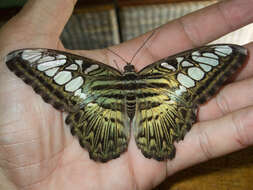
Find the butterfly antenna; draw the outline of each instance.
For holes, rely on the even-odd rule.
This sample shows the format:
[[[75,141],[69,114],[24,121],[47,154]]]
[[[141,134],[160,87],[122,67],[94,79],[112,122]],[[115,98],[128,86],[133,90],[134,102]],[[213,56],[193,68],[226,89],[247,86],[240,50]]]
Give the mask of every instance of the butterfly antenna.
[[[156,31],[155,29],[150,35],[143,43],[138,49],[134,55],[133,56],[130,62],[131,64],[132,62],[136,56],[140,51],[146,44],[151,38],[155,33]]]
[[[127,64],[131,64],[134,59],[139,52],[145,45],[154,34],[155,34],[156,30],[154,30],[150,35],[143,43],[137,50],[135,54],[133,56],[130,62],[126,61],[125,59],[115,52],[108,48],[105,48],[112,53],[117,56]]]
[[[127,64],[129,63],[129,62],[125,60],[125,59],[115,52],[108,48],[105,48],[112,53],[117,56]],[[115,59],[114,61],[116,62]]]
[[[116,66],[118,70],[121,70],[118,65],[116,61],[117,60],[113,60],[113,61]]]

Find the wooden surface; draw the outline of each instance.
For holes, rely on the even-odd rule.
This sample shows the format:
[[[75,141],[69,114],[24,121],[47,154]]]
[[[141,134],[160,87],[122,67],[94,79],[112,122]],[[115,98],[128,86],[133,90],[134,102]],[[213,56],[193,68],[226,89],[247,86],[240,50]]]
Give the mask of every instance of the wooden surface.
[[[154,190],[253,190],[253,146],[246,149],[229,155],[206,162],[180,172],[170,177]]]

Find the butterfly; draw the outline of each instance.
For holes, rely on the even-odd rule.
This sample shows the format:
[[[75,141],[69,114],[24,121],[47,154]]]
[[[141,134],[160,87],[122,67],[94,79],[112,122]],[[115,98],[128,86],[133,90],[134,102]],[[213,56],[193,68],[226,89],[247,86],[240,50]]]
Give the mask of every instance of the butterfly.
[[[68,113],[65,123],[70,126],[72,134],[77,136],[81,146],[88,150],[91,160],[105,162],[118,157],[127,150],[129,140],[132,132],[138,147],[146,158],[153,158],[159,161],[174,158],[176,152],[174,143],[182,140],[195,122],[198,105],[202,104],[215,94],[228,77],[239,69],[246,59],[247,50],[241,46],[228,44],[206,46],[185,51],[157,61],[136,72],[133,64],[127,63],[122,72],[110,66],[88,58],[57,50],[36,48],[16,50],[7,55],[6,62],[8,68],[29,85],[48,103],[57,109]]]

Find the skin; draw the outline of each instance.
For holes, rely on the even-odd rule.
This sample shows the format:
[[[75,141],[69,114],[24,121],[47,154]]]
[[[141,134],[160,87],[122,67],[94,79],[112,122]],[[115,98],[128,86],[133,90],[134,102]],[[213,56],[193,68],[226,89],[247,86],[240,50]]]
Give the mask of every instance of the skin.
[[[119,158],[103,164],[90,160],[87,151],[80,147],[76,138],[72,137],[69,131],[69,127],[64,124],[64,114],[54,109],[51,105],[47,104],[29,87],[8,70],[4,62],[4,56],[12,50],[29,47],[38,47],[49,48],[67,51],[95,59],[115,67],[114,59],[122,70],[125,63],[118,57],[106,50],[82,51],[71,51],[64,48],[58,37],[72,12],[76,0],[30,0],[18,15],[12,18],[0,31],[0,155],[0,186],[4,189],[23,189],[28,190],[57,189],[66,190],[73,189],[77,190],[90,189],[120,189],[124,190],[135,189],[151,189],[176,172],[201,162],[253,145],[253,57],[249,57],[243,69],[225,86],[221,89],[217,95],[208,102],[200,107],[197,122],[186,136],[184,140],[176,144],[177,152],[175,159],[171,161],[158,162],[152,159],[146,159],[137,148],[132,137],[130,141],[128,151]],[[196,12],[169,23],[159,28],[155,34],[135,58],[133,62],[137,70],[159,59],[187,49],[203,45],[225,34],[253,22],[253,0],[228,0]],[[110,48],[125,59],[130,61],[133,55],[150,33],[144,35],[127,42]],[[253,48],[253,42],[245,45],[251,55]]]

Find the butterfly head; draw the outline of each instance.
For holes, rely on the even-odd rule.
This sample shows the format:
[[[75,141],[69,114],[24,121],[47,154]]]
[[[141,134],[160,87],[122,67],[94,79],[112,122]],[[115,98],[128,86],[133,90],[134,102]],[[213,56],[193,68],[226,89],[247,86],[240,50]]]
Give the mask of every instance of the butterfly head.
[[[127,63],[127,64],[124,68],[124,73],[123,74],[126,78],[128,80],[135,80],[137,76],[137,74],[135,70],[135,67],[129,63]]]
[[[135,68],[134,65],[133,65],[129,63],[128,62],[126,66],[124,66],[124,73],[133,72],[135,72]]]

